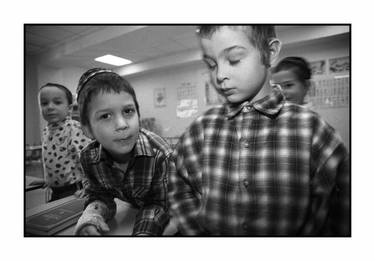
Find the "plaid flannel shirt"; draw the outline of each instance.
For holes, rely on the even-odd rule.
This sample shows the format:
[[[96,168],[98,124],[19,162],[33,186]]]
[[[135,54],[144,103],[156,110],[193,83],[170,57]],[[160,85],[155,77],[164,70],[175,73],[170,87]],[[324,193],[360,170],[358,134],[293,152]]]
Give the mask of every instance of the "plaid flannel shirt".
[[[144,129],[141,129],[133,152],[133,156],[128,165],[126,173],[115,166],[114,162],[98,142],[91,143],[87,148],[82,151],[81,160],[88,183],[85,187],[85,193],[89,196],[85,206],[87,207],[90,203],[94,204],[99,201],[105,204],[96,204],[96,208],[90,208],[90,214],[99,215],[103,217],[106,221],[114,217],[116,210],[115,197],[130,203],[135,207],[139,209],[133,230],[133,235],[142,234],[157,235],[161,235],[165,227],[169,221],[167,193],[167,183],[168,173],[175,171],[174,163],[170,159],[172,151],[167,143],[161,138],[155,134]]]
[[[180,139],[175,151],[176,172],[172,173],[169,179],[169,188],[170,210],[177,222],[180,232],[187,235],[225,235],[276,236],[281,235],[296,236],[315,235],[346,236],[350,235],[350,165],[349,155],[340,138],[333,128],[323,121],[319,115],[301,106],[286,103],[280,90],[276,87],[269,96],[255,102],[245,102],[238,106],[226,104],[211,109],[196,119]]]

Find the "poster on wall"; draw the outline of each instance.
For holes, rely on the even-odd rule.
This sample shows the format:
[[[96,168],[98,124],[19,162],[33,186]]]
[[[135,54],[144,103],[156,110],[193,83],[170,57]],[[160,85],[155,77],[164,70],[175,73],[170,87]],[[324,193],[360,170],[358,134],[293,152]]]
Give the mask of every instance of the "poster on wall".
[[[329,72],[332,73],[337,73],[348,72],[350,69],[350,64],[349,57],[347,56],[345,57],[335,58],[329,59]]]
[[[154,107],[165,107],[166,105],[166,92],[165,88],[155,88],[154,91]]]
[[[309,63],[312,75],[321,75],[325,74],[326,70],[326,61],[324,60],[320,60],[318,61],[314,61]]]
[[[321,79],[313,81],[312,89],[309,93],[309,99],[312,103],[315,108],[331,108],[348,107],[350,102],[350,91],[349,89],[350,79],[351,78],[347,77],[337,79],[333,78]]]
[[[180,118],[189,118],[193,116],[197,113],[198,113],[198,100],[196,99],[184,99],[180,101],[179,102],[176,109],[177,117]]]
[[[188,82],[184,82],[180,84],[180,85],[177,89],[177,104],[176,113],[178,118],[187,118],[191,117],[197,113],[198,113],[198,106],[197,91],[196,84],[194,83]]]

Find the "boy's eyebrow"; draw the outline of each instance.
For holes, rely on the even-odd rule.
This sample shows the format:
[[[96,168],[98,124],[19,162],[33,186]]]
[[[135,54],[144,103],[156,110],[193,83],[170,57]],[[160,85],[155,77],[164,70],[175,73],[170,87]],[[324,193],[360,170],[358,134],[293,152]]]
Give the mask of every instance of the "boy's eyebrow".
[[[237,45],[236,45],[234,46],[233,46],[226,48],[221,52],[225,54],[226,54],[233,50],[234,49],[246,49],[245,47]]]
[[[242,46],[238,45],[234,45],[224,49],[224,50],[221,51],[220,56],[225,55],[226,55],[231,51],[235,49],[238,49],[245,50],[246,48]],[[215,59],[210,56],[204,53],[203,55],[203,59]]]
[[[95,114],[100,113],[111,111],[112,111],[112,108],[105,108],[97,111],[95,111]],[[127,104],[126,104],[122,107],[127,108],[135,108],[135,104],[131,103]]]

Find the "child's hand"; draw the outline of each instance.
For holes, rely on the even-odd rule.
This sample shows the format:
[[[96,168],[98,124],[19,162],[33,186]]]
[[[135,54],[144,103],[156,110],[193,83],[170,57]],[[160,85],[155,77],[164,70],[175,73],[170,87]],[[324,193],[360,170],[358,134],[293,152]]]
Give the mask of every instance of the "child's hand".
[[[91,225],[86,225],[88,226],[84,226],[79,232],[78,235],[87,236],[100,236],[101,234],[95,226]]]
[[[90,224],[85,226],[78,231],[77,235],[88,236],[101,236],[102,234],[102,232],[108,232],[109,230],[109,228],[107,224],[103,223],[100,227],[100,231],[98,230],[96,226]]]
[[[77,190],[74,194],[75,197],[79,198],[83,198],[85,196],[84,189],[80,189],[82,190]]]

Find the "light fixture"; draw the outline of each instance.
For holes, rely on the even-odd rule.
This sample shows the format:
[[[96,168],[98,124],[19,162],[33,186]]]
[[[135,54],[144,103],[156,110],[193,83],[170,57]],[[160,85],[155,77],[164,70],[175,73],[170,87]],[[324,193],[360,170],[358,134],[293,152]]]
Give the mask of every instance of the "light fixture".
[[[95,62],[96,61],[108,64],[117,66],[121,66],[126,65],[132,63],[130,60],[119,57],[112,55],[108,54],[103,56],[95,58]]]
[[[338,75],[334,76],[335,79],[348,78],[349,78],[349,75]]]

